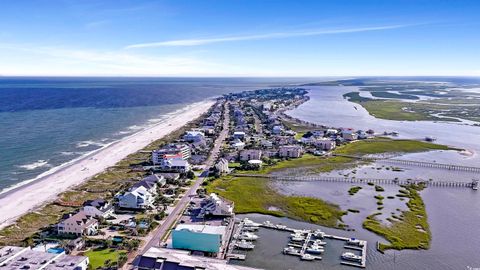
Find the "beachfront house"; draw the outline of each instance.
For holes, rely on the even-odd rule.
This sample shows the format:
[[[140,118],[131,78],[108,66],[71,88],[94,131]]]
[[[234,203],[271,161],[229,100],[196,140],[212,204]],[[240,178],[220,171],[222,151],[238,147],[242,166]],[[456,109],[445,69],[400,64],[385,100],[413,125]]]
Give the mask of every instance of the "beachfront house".
[[[205,141],[205,136],[204,132],[196,130],[190,130],[192,131],[187,131],[183,137],[183,138],[186,142],[195,143],[200,143]]]
[[[86,214],[86,215],[97,218],[99,217],[104,218],[106,218],[114,214],[114,209],[113,205],[109,202],[105,200],[101,199],[97,199],[95,200],[87,200],[83,205],[83,210]]]
[[[240,152],[239,159],[240,161],[259,160],[261,159],[262,154],[262,150],[254,149],[251,149],[247,150],[243,150]]]
[[[159,149],[152,151],[152,163],[155,165],[160,164],[162,163],[164,158],[171,156],[178,156],[186,160],[190,158],[191,156],[191,151],[189,146],[185,144],[176,144],[172,143],[164,146],[160,149]]]
[[[163,161],[161,165],[161,170],[166,171],[172,172],[183,173],[187,172],[191,170],[191,167],[188,161],[178,157],[174,157],[170,158],[167,158],[163,159]]]
[[[280,146],[278,154],[280,157],[289,158],[298,158],[302,156],[303,152],[303,147],[299,145],[289,145],[285,146]]]
[[[63,217],[65,218],[56,225],[58,234],[64,235],[66,234],[70,234],[78,236],[87,235],[96,235],[98,231],[98,221],[91,216],[87,215],[83,210],[75,214],[69,214]]]
[[[119,197],[119,207],[129,209],[146,209],[152,207],[158,187],[161,187],[166,184],[165,178],[160,175],[154,174],[146,177],[136,183],[130,188],[128,192]]]

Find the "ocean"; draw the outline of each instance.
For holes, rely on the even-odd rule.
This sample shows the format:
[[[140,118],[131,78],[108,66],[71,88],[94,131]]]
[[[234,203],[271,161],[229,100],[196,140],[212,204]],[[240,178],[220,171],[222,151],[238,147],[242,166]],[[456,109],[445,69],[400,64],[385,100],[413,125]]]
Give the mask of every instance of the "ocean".
[[[263,87],[291,84],[297,80],[291,79],[206,78],[48,78],[0,77],[0,191],[47,174],[60,166],[158,122],[164,121],[181,109],[189,104],[231,92],[255,89]]]

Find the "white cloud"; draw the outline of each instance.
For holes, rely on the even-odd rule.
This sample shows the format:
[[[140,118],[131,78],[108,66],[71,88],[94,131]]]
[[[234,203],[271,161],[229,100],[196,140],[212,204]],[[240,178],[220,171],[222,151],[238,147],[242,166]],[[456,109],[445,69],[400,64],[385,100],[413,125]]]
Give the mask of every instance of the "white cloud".
[[[212,38],[192,39],[171,40],[165,41],[146,43],[132,44],[125,47],[125,49],[147,48],[152,47],[188,46],[193,46],[204,45],[223,42],[243,41],[250,40],[277,39],[284,38],[308,36],[315,36],[333,34],[351,33],[386,30],[402,28],[411,26],[413,25],[388,25],[386,26],[381,26],[357,28],[337,29],[329,29],[308,31],[286,32],[281,32],[271,33],[252,35],[236,36]]]

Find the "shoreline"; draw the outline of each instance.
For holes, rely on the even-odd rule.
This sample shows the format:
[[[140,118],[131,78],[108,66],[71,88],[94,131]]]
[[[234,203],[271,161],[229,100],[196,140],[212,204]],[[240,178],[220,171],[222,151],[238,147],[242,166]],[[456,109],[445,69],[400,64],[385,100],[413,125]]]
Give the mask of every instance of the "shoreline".
[[[179,110],[169,113],[169,118],[118,140],[110,143],[102,147],[51,169],[32,179],[24,181],[16,185],[6,188],[0,192],[0,230],[15,222],[17,218],[55,199],[60,193],[80,184],[97,174],[102,172],[109,167],[113,166],[127,156],[140,150],[152,142],[159,139],[180,128],[196,117],[206,112],[214,103],[213,99],[208,99],[203,101],[190,104]]]

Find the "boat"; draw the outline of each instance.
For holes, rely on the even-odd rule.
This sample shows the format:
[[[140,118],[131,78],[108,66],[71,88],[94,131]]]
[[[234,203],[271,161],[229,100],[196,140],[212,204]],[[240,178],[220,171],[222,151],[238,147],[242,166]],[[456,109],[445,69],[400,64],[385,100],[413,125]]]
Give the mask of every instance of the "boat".
[[[256,223],[251,220],[247,218],[246,218],[244,219],[243,220],[243,226],[246,227],[257,227],[257,229],[260,225],[260,223]]]
[[[426,136],[425,139],[425,141],[429,142],[433,142],[436,141],[436,138],[431,136]]]
[[[319,246],[313,245],[309,247],[305,250],[309,253],[316,254],[320,254],[324,252],[324,250],[322,246]]]
[[[328,243],[321,240],[317,239],[319,240],[314,240],[313,243],[313,245],[316,245],[323,246],[327,244]]]
[[[241,241],[236,243],[235,246],[240,249],[248,250],[252,250],[255,246],[255,245],[245,240],[241,240]]]
[[[313,232],[313,235],[317,238],[323,238],[325,237],[325,233],[324,232],[320,230],[317,230]]]
[[[256,226],[246,226],[248,227],[244,227],[243,226],[242,231],[248,231],[253,232],[251,231],[256,231],[260,228]]]
[[[276,226],[274,224],[267,220],[268,221],[266,221],[262,224],[266,227],[273,228]]]
[[[283,253],[289,255],[298,255],[301,253],[298,250],[293,247],[289,246],[289,247],[284,248]]]
[[[292,234],[290,237],[292,241],[298,242],[305,241],[305,237],[303,235],[299,234]]]
[[[253,241],[258,239],[259,237],[256,235],[252,233],[248,232],[245,232],[241,234],[236,238],[243,240],[246,240]]]
[[[314,259],[317,258],[309,254],[305,254],[301,256],[301,260],[310,261],[316,260]]]
[[[362,247],[364,245],[364,241],[354,238],[350,238],[349,240],[348,238],[347,244],[352,245],[358,246]]]
[[[275,227],[280,230],[288,229],[287,228],[287,226],[279,224],[280,225],[276,225]]]
[[[342,259],[350,261],[361,262],[362,260],[362,256],[356,255],[354,253],[350,252],[346,252],[341,255],[341,257]]]

